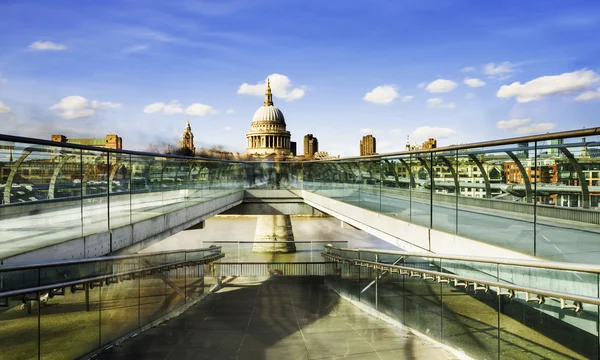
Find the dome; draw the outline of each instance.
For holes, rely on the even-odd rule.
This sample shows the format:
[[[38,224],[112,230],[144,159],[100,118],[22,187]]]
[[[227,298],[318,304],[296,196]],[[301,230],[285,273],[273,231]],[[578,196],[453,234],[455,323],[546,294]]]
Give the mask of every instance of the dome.
[[[265,121],[270,122],[281,123],[285,124],[284,114],[276,107],[272,105],[265,105],[258,109],[255,113],[252,120],[253,122],[260,121]]]

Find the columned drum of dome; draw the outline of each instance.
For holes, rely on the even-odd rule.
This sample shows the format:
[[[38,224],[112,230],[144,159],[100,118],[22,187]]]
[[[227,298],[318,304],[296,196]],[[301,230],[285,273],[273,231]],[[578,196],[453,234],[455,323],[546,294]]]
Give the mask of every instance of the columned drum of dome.
[[[280,109],[273,105],[272,95],[270,86],[270,82],[268,79],[264,104],[255,113],[252,120],[251,129],[247,134],[247,148],[246,155],[263,156],[287,157],[291,155],[290,145],[290,132],[286,130],[286,125],[284,116]]]

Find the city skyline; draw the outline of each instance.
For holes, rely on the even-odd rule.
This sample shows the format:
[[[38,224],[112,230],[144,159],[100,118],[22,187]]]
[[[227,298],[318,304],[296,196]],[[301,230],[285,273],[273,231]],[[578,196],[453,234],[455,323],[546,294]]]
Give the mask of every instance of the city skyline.
[[[404,150],[407,134],[413,142],[422,142],[431,137],[438,139],[438,146],[597,126],[596,114],[600,108],[599,46],[592,35],[600,29],[599,5],[582,1],[565,7],[559,3],[535,2],[510,6],[504,4],[471,6],[465,2],[440,2],[435,5],[410,2],[397,6],[382,2],[346,5],[311,3],[306,6],[258,3],[249,1],[189,3],[127,2],[122,12],[115,1],[98,4],[74,4],[61,10],[38,0],[1,5],[0,66],[0,120],[2,132],[46,139],[53,133],[65,133],[73,137],[93,137],[115,132],[124,138],[127,149],[144,150],[147,146],[174,143],[181,137],[181,124],[189,118],[198,148],[220,145],[233,152],[245,152],[245,134],[264,92],[266,78],[271,78],[274,99],[285,114],[292,141],[301,142],[304,134],[315,134],[323,151],[344,156],[358,156],[358,142],[365,134],[376,136],[378,153]],[[362,21],[349,21],[359,13]],[[8,31],[17,27],[21,29],[17,34]]]

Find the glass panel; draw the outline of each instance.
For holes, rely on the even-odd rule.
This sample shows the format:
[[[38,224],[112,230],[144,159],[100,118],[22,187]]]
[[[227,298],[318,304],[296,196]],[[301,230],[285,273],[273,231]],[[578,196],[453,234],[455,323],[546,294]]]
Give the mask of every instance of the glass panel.
[[[430,154],[412,154],[408,162],[407,162],[411,168],[411,172],[415,178],[415,188],[411,192],[410,215],[411,221],[416,224],[427,227],[430,227],[431,221],[431,182],[430,173],[431,169],[430,160]]]
[[[404,156],[387,159],[383,159],[382,170],[384,174],[381,192],[382,204],[381,209],[384,214],[398,218],[404,221],[411,221],[411,184],[415,184],[411,174],[410,156]]]
[[[82,284],[73,289],[56,289],[60,292],[50,297],[47,292],[41,297],[47,301],[42,303],[40,325],[40,351],[42,359],[73,359],[82,357],[98,348],[100,337],[99,327],[100,313],[99,302],[100,288],[89,289],[86,285]]]
[[[600,249],[600,245],[597,240],[600,229],[600,159],[600,136],[586,138],[570,138],[538,143],[538,162],[536,196],[537,203],[536,240],[537,256],[550,260],[600,264],[600,259],[596,254]]]
[[[100,321],[101,327],[100,332],[102,345],[109,343],[131,332],[140,326],[139,317],[140,291],[139,278],[123,277],[116,277],[105,280],[100,287]],[[131,270],[139,267],[141,258],[129,258],[131,259],[115,260],[110,263],[113,274]]]
[[[404,284],[405,294],[405,324],[437,340],[441,340],[442,310],[442,284],[437,282],[433,279],[422,274],[414,273],[410,273],[405,276]],[[439,260],[424,258],[411,258],[403,265],[418,268],[439,271],[440,267]]]
[[[456,152],[452,152],[436,153],[433,157],[433,181],[432,185],[434,190],[432,212],[432,225],[433,229],[440,230],[449,233],[455,234],[457,231],[457,192],[460,187],[458,185],[458,168]]]
[[[83,226],[83,235],[86,235],[108,231],[109,230],[108,201],[108,181],[110,174],[108,164],[108,153],[99,151],[87,150],[82,150],[82,167],[83,174],[82,189],[83,197],[81,210]]]
[[[462,281],[454,282],[450,276],[438,279],[442,285],[443,312],[442,329],[442,341],[452,347],[461,349],[470,356],[479,359],[498,359],[498,298],[497,293],[482,285],[468,284]],[[495,264],[478,264],[471,262],[448,260],[440,260],[444,272],[469,277],[474,277],[496,282],[497,278],[496,273],[497,269]]]
[[[535,153],[533,142],[511,145],[458,151],[458,175],[461,188],[458,200],[458,235],[481,241],[527,254],[534,255],[534,219],[533,194],[529,189],[534,189],[534,180],[523,174],[531,174],[531,166],[535,167]]]
[[[108,180],[110,197],[109,202],[110,226],[114,229],[131,223],[131,195],[129,191],[131,184],[131,168],[130,155],[115,153],[110,153],[109,178]]]
[[[37,301],[27,300],[23,303],[23,296],[8,299],[6,306],[0,307],[0,354],[2,358],[7,360],[34,359],[38,358],[38,315],[39,307]],[[35,294],[30,294],[26,299],[35,299]]]

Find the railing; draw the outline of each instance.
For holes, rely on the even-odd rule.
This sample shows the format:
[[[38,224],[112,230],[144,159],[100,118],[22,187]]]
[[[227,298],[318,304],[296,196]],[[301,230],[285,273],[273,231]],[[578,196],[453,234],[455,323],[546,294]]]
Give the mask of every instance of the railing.
[[[211,290],[216,284],[213,263],[224,256],[219,248],[108,257],[59,262],[13,266],[0,266],[0,359],[78,358],[111,344],[121,338],[186,309]]]
[[[255,251],[255,245],[273,245],[273,242],[263,241],[209,241],[201,240],[200,242],[202,247],[217,246],[221,247],[227,255],[227,261],[244,263],[251,262],[257,263],[266,262],[290,262],[295,263],[314,262],[318,262],[322,261],[321,253],[324,246],[329,244],[338,247],[348,247],[348,241],[318,241],[320,240],[308,241],[278,242],[279,246],[284,246],[288,245],[296,250],[290,253],[278,252],[264,252],[264,249],[260,248]]]
[[[600,127],[585,130],[448,147],[348,159],[306,162],[302,164],[302,181],[298,184],[303,190],[423,227],[517,251],[521,253],[551,260],[600,264],[600,258],[596,255],[600,249],[600,179]]]
[[[241,262],[221,262],[216,264],[216,272],[218,276],[251,277],[286,276],[323,276],[335,274],[335,264],[331,262]]]
[[[599,358],[598,307],[600,303],[600,267],[582,264],[469,257],[432,254],[428,255],[394,251],[381,251],[365,249],[345,249],[325,247],[324,259],[340,263],[336,276],[327,278],[328,283],[341,294],[365,305],[476,358]]]

